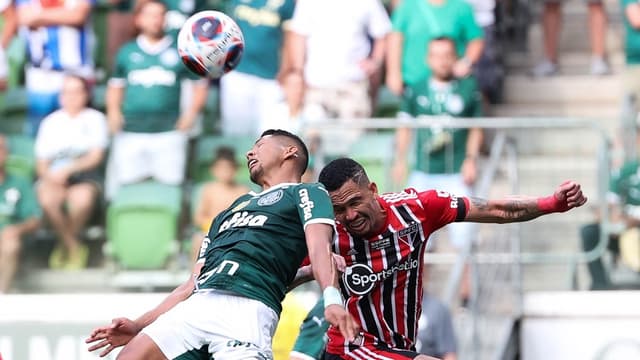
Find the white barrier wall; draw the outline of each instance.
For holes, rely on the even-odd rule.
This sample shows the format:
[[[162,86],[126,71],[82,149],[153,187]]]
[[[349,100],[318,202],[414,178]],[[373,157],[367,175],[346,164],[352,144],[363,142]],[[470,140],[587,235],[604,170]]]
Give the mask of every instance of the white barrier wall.
[[[85,340],[94,327],[108,324],[112,318],[124,316],[134,319],[159,303],[167,294],[120,294],[8,295],[0,296],[0,352],[3,360],[81,360],[100,359],[97,355],[88,352]],[[105,359],[115,359],[115,352]]]
[[[640,292],[622,291],[610,291],[608,292],[563,292],[533,293],[525,296],[521,338],[522,360],[565,360],[569,359],[590,360],[640,360]]]

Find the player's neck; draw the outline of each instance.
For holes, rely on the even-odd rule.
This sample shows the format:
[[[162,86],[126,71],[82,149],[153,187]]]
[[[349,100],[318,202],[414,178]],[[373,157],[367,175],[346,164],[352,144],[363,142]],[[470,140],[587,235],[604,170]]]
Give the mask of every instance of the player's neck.
[[[262,190],[266,190],[280,184],[289,183],[301,183],[301,177],[296,175],[290,174],[276,174],[270,177],[266,176],[262,179]]]

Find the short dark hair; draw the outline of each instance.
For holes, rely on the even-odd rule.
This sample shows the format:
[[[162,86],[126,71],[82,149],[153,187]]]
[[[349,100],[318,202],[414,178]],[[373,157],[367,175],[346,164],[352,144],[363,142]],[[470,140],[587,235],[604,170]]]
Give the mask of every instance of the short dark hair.
[[[309,159],[309,152],[306,145],[300,137],[292,133],[285,130],[279,129],[268,129],[263,132],[260,136],[260,138],[267,136],[285,137],[293,141],[295,145],[299,149],[300,153],[296,159],[301,175],[307,170]]]
[[[319,175],[319,182],[323,184],[327,191],[335,191],[344,185],[347,181],[351,180],[359,185],[368,185],[370,181],[363,166],[356,161],[350,158],[338,158],[328,163],[321,171]]]
[[[234,149],[234,148],[227,146],[221,146],[216,149],[215,155],[212,161],[212,164],[216,163],[216,162],[221,160],[225,160],[231,162],[236,168],[238,164],[236,157],[236,153]]]

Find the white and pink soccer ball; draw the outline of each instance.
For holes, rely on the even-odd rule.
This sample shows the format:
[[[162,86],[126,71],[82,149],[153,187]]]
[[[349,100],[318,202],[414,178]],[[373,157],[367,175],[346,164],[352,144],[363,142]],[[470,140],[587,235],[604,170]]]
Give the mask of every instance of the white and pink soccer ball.
[[[244,40],[242,32],[236,22],[227,15],[218,11],[208,10],[199,12],[189,17],[179,31],[177,42],[178,52],[183,62],[191,71],[200,76],[216,79],[235,68],[241,60],[244,48]]]

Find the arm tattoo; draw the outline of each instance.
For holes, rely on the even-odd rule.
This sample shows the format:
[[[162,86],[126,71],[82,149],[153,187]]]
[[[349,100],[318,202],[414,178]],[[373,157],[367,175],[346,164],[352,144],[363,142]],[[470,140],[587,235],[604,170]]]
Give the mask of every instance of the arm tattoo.
[[[492,222],[502,223],[509,222],[517,222],[530,220],[536,218],[542,214],[538,208],[535,199],[509,198],[501,200],[493,200],[489,201],[481,198],[471,197],[469,198],[475,213],[471,221]]]

